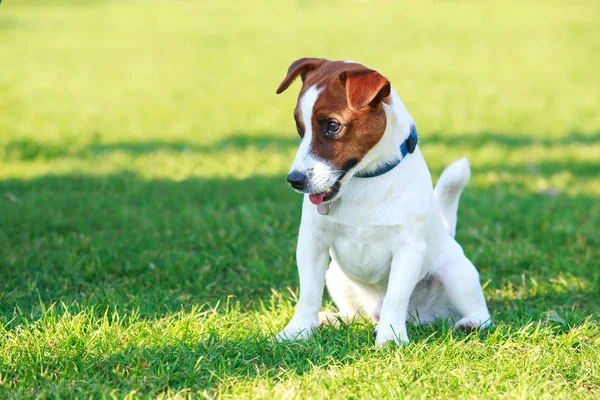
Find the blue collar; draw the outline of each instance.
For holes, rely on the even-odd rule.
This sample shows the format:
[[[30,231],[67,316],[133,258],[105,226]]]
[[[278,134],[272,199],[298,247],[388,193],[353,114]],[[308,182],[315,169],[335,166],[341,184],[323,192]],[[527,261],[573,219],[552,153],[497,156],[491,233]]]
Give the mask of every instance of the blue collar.
[[[413,153],[418,143],[417,131],[415,126],[411,124],[411,129],[410,133],[408,137],[400,146],[401,158],[397,158],[392,161],[387,162],[377,167],[374,171],[368,172],[358,172],[353,176],[360,178],[371,178],[379,176],[384,174],[390,171],[394,168],[409,154]]]

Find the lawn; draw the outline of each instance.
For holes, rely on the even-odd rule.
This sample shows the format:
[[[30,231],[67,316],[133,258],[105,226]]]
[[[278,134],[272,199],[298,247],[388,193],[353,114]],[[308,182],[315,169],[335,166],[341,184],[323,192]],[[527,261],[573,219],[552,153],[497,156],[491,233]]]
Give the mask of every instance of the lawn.
[[[597,0],[553,1],[260,1],[57,1],[5,0],[0,5],[0,398],[203,397],[222,398],[600,398],[600,9]],[[275,344],[272,339],[293,314],[298,285],[294,254],[302,200],[284,181],[298,144],[292,114],[298,83],[279,97],[274,93],[292,60],[304,56],[357,60],[387,75],[418,124],[421,147],[435,180],[448,162],[467,155],[474,175],[461,200],[457,238],[479,270],[495,327],[468,335],[450,331],[444,321],[428,327],[409,327],[410,346],[375,350],[370,323],[322,329],[307,343]]]

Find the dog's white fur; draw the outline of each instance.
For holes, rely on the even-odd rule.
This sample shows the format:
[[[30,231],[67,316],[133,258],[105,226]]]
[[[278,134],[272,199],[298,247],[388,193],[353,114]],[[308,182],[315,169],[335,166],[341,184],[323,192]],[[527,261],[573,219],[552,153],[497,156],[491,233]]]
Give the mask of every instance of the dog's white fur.
[[[428,323],[437,318],[453,317],[457,321],[454,327],[466,329],[489,326],[490,317],[475,268],[454,238],[459,195],[471,176],[467,159],[456,161],[445,170],[434,192],[429,170],[418,147],[391,171],[374,178],[357,178],[352,176],[358,171],[373,170],[378,164],[399,156],[399,146],[408,137],[413,120],[393,88],[390,102],[384,105],[387,123],[383,136],[358,165],[346,174],[337,197],[331,201],[329,215],[321,215],[305,194],[297,250],[297,259],[300,283],[299,301],[293,318],[278,336],[279,340],[307,339],[319,325],[319,313],[325,281],[339,312],[336,316],[350,320],[359,314],[378,323],[376,341],[377,346],[389,341],[408,343],[406,321]],[[310,157],[310,132],[306,131],[292,169],[308,169],[322,163],[319,182],[310,182],[313,187],[323,190],[323,182],[334,182],[338,172],[326,167],[328,163]],[[310,88],[300,101],[303,121],[309,130],[313,106],[319,94],[317,88]]]
[[[338,175],[331,164],[314,156],[311,151],[313,134],[311,121],[313,108],[321,91],[314,86],[307,90],[299,101],[300,111],[300,116],[305,125],[305,131],[295,158],[290,171],[296,170],[306,175],[310,176],[309,183],[309,192],[323,192],[333,185],[337,179]]]

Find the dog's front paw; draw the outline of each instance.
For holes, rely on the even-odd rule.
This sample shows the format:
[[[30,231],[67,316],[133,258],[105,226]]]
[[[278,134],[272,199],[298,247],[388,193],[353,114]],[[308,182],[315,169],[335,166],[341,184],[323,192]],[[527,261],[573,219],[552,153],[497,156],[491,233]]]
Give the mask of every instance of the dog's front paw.
[[[478,329],[485,329],[491,325],[491,321],[489,317],[475,318],[470,318],[466,317],[459,320],[454,326],[454,330],[458,330],[468,332]]]
[[[302,324],[293,324],[291,323],[275,337],[277,342],[288,341],[306,340],[310,338],[318,326],[318,323]]]
[[[393,342],[399,346],[404,345],[408,345],[409,341],[405,326],[401,329],[399,325],[385,324],[380,323],[377,327],[374,333],[375,337],[375,343],[377,347],[381,347],[387,343]]]

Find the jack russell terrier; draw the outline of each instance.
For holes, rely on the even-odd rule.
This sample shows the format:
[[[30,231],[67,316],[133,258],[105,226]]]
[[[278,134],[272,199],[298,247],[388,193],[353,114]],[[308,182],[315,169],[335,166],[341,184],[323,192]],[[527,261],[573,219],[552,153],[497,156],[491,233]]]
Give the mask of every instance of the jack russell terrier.
[[[320,324],[352,320],[356,315],[376,322],[376,344],[380,346],[389,341],[408,344],[406,322],[427,324],[438,318],[454,318],[456,329],[468,330],[488,327],[491,321],[477,271],[454,238],[459,197],[471,175],[467,159],[458,160],[445,169],[434,191],[429,170],[419,149],[415,124],[400,98],[383,75],[358,63],[311,58],[302,58],[292,63],[277,92],[282,94],[299,75],[303,83],[294,113],[297,129],[301,142],[287,179],[294,190],[305,194],[297,247],[297,261],[300,285],[299,301],[294,315],[277,340],[307,339]],[[325,283],[340,313],[319,313]]]

